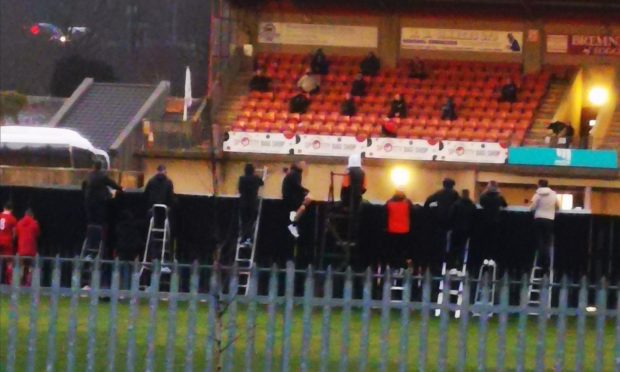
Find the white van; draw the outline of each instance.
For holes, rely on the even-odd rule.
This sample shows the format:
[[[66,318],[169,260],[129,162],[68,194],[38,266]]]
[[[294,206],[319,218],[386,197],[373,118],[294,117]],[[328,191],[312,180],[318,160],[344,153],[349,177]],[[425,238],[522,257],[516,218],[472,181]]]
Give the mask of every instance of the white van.
[[[82,168],[91,168],[95,160],[102,161],[104,169],[108,169],[110,164],[109,156],[106,151],[94,147],[89,141],[74,130],[59,128],[22,126],[0,126],[0,165],[39,167]]]

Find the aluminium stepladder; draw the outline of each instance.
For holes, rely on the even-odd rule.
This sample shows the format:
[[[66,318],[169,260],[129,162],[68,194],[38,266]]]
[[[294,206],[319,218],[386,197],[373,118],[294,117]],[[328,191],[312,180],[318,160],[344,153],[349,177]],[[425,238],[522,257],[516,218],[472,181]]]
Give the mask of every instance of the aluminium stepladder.
[[[467,274],[467,265],[469,249],[470,239],[468,238],[465,245],[462,270],[457,272],[455,275],[450,274],[448,275],[447,263],[445,260],[442,266],[442,275],[443,279],[439,282],[439,292],[437,296],[437,304],[440,305],[446,301],[450,302],[452,297],[456,296],[456,305],[461,306],[463,299],[463,292],[464,286],[463,281]],[[446,253],[448,253],[451,246],[451,239],[452,231],[447,232],[446,247]],[[447,292],[447,299],[444,299],[444,283],[450,284],[450,288]],[[462,312],[458,309],[454,311],[454,317],[459,318]],[[441,309],[435,309],[435,316],[441,316]],[[452,284],[453,282],[457,284],[456,289],[453,289]]]
[[[170,248],[171,239],[171,233],[169,217],[169,210],[167,206],[163,204],[154,204],[151,209],[152,215],[149,222],[149,227],[146,244],[140,269],[140,281],[143,282],[143,275],[152,270],[152,260],[157,259],[160,261],[161,273],[167,275],[171,273],[171,269],[166,265],[175,260]]]
[[[96,224],[88,224],[86,230],[86,235],[83,242],[80,254],[80,259],[83,260],[82,280],[82,284],[88,286],[92,279],[92,274],[94,261],[102,258],[104,243],[104,229],[102,225]]]
[[[551,306],[552,293],[552,289],[551,285],[553,284],[554,276],[554,246],[552,242],[550,250],[548,277],[549,287],[546,299],[541,298],[543,290],[543,285],[545,274],[545,270],[540,264],[539,252],[536,251],[531,272],[530,275],[528,289],[528,306],[540,306],[543,300],[547,302],[547,306]]]
[[[496,286],[497,276],[497,266],[496,262],[492,259],[485,259],[482,265],[479,270],[478,277],[476,284],[476,288],[475,292],[474,303],[479,305],[482,304],[489,305],[493,305],[495,297]],[[486,303],[483,302],[484,292],[483,280],[485,279],[485,275],[489,275],[487,277],[490,283],[490,289],[488,293],[488,298]],[[473,314],[474,316],[478,316],[481,314],[474,311]],[[487,314],[489,317],[493,315],[491,311]]]

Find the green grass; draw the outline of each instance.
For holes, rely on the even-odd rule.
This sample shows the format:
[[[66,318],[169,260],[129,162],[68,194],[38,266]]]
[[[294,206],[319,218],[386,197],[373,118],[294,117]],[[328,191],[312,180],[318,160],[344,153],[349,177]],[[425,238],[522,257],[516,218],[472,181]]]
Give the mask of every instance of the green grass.
[[[66,371],[69,299],[62,299],[59,304],[56,344],[56,371]],[[42,298],[37,325],[37,351],[35,372],[43,370],[46,357],[49,316],[49,298]],[[76,345],[76,371],[86,370],[88,299],[81,297],[78,309],[79,318]],[[27,337],[29,329],[29,303],[24,297],[19,300],[17,371],[25,369],[27,357]],[[108,303],[98,305],[96,363],[98,371],[106,369],[107,333],[110,307]],[[155,362],[156,370],[164,370],[165,364],[166,335],[168,319],[168,302],[161,302],[157,310]],[[205,363],[205,344],[207,337],[207,313],[206,304],[200,302],[197,321],[193,326],[196,332],[196,346],[194,350],[194,370],[203,370]],[[342,321],[340,311],[333,311],[330,327],[328,371],[336,371],[341,357]],[[140,302],[136,331],[137,338],[136,371],[144,370],[147,334],[149,323],[147,302]],[[178,304],[175,370],[182,370],[186,348],[188,325],[187,304]],[[125,366],[129,305],[123,301],[118,308],[118,333],[116,365],[118,371],[123,371]],[[267,319],[266,306],[259,305],[256,334],[255,370],[264,370]],[[378,370],[381,341],[380,332],[380,311],[373,311],[370,325],[369,370]],[[389,353],[388,371],[395,371],[398,365],[400,330],[400,312],[392,312],[388,341]],[[319,370],[322,309],[316,308],[312,317],[312,337],[309,355],[310,371]],[[291,358],[291,371],[299,370],[301,351],[302,319],[302,308],[295,308],[292,337]],[[4,294],[0,299],[0,367],[7,359],[9,298]],[[361,329],[361,313],[354,310],[351,324],[350,370],[358,370]],[[408,352],[409,370],[417,370],[420,321],[419,314],[413,314],[409,329],[409,345]],[[436,370],[439,351],[439,319],[432,317],[430,323],[427,349],[429,370]],[[471,318],[467,334],[467,370],[476,370],[479,318]],[[505,362],[508,370],[515,370],[517,355],[517,318],[510,319],[507,331],[507,346]],[[488,370],[494,370],[496,365],[498,332],[497,316],[489,322],[486,365]],[[536,350],[537,318],[530,318],[527,324],[526,366],[528,370],[534,370]],[[589,319],[586,327],[585,350],[585,369],[590,370],[594,368],[595,352],[595,319]],[[576,351],[576,322],[569,320],[566,341],[565,370],[574,370]],[[454,370],[457,362],[458,320],[451,319],[448,328],[448,370]],[[551,318],[547,330],[545,344],[546,370],[552,370],[556,338],[555,318]],[[613,370],[614,329],[612,322],[608,322],[605,331],[605,370]],[[282,349],[283,309],[279,306],[276,323],[276,343],[274,351],[274,370],[279,369]],[[243,333],[234,343],[234,370],[242,370],[246,337]],[[246,322],[245,308],[240,308],[237,326],[244,330]]]

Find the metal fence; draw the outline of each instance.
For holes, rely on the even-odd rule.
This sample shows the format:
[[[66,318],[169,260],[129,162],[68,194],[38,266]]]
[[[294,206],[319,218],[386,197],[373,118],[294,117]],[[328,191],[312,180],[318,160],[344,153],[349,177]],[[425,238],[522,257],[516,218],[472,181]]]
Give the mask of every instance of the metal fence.
[[[297,270],[291,262],[284,270],[252,268],[247,293],[241,293],[237,267],[170,264],[163,267],[157,262],[144,269],[139,263],[50,258],[23,261],[15,257],[0,258],[2,272],[11,274],[0,286],[0,362],[4,371],[185,370],[265,370],[339,371],[476,370],[595,370],[620,370],[620,289],[602,281],[591,287],[585,280],[570,284],[565,277],[558,283],[543,282],[541,297],[552,294],[551,304],[544,300],[540,306],[528,306],[528,279],[514,281],[506,277],[494,282],[483,276],[481,282],[463,277],[462,303],[451,301],[450,290],[460,283],[448,277],[438,278],[412,276],[408,271],[376,275],[371,272]],[[437,303],[439,282],[443,282],[443,301]],[[455,310],[460,312],[460,318],[454,319]]]

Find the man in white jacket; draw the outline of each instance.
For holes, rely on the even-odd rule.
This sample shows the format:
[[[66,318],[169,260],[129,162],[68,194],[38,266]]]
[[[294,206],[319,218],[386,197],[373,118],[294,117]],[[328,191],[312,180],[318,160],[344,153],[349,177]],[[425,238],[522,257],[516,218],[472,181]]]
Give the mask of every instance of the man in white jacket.
[[[532,199],[530,210],[534,211],[534,229],[539,257],[539,265],[546,270],[550,267],[551,249],[553,242],[553,234],[555,214],[559,208],[559,204],[556,192],[549,188],[547,180],[539,180],[538,184],[538,188]]]

